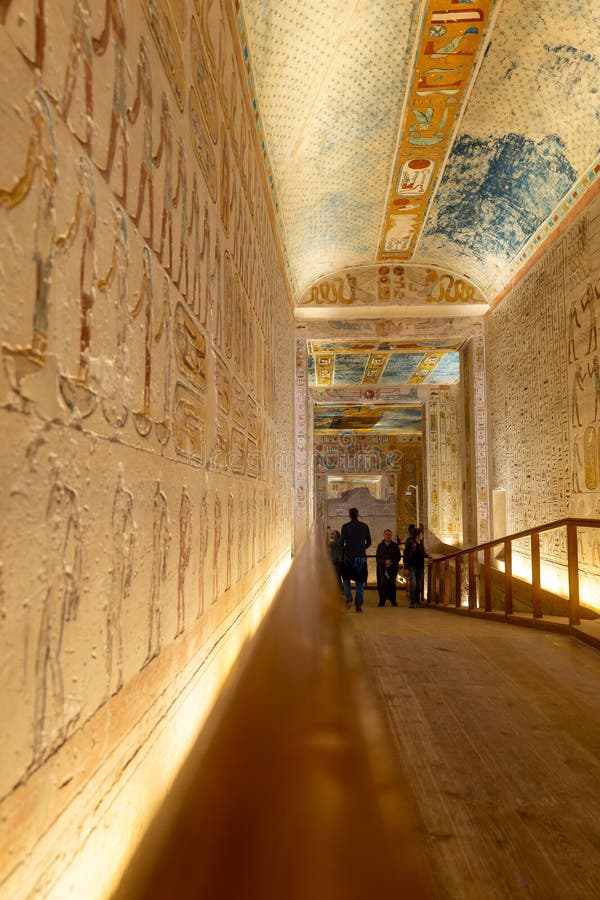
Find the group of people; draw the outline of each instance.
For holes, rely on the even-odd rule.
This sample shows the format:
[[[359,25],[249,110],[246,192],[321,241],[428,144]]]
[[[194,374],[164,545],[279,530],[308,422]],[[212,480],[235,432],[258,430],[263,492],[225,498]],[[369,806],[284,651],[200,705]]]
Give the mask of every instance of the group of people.
[[[377,584],[379,599],[378,606],[383,608],[388,600],[392,606],[398,606],[396,598],[397,578],[401,560],[408,575],[410,608],[422,606],[424,567],[425,559],[430,557],[423,544],[423,528],[410,524],[402,553],[399,541],[393,539],[391,529],[386,529],[376,550]],[[367,550],[371,545],[371,534],[367,524],[359,520],[359,510],[354,507],[349,510],[350,521],[342,526],[341,533],[335,530],[331,532],[329,540],[329,551],[345,597],[345,608],[350,609],[354,603],[356,612],[362,612],[365,584],[367,580]],[[354,598],[352,594],[352,581],[356,585]]]

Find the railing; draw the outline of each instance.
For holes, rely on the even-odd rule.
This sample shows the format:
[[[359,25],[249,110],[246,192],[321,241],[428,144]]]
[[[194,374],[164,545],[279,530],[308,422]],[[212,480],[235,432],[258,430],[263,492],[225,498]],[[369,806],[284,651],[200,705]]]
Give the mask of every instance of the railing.
[[[374,698],[366,693],[349,622],[344,617],[323,533],[314,527],[257,633],[246,648],[172,792],[143,841],[116,894],[115,900],[218,898],[241,900],[359,900],[366,898],[432,897],[422,833],[413,821],[409,791],[393,762],[391,738]]]
[[[590,568],[590,574],[583,576],[580,570],[580,548],[585,533],[593,529],[592,562],[597,554],[600,562],[600,519],[565,518],[472,547],[457,551],[429,561],[427,581],[427,604],[450,606],[452,602],[456,608],[493,613],[499,609],[495,601],[500,593],[504,595],[500,608],[505,617],[514,615],[516,587],[518,585],[520,609],[530,606],[532,618],[539,621],[544,614],[543,599],[552,596],[558,598],[564,597],[564,610],[570,627],[580,624],[581,614],[580,577],[588,577],[590,600],[600,601],[600,568]],[[554,549],[551,559],[543,559],[540,549],[540,536],[559,531],[552,538]],[[553,585],[543,585],[542,574],[547,572],[552,575]],[[518,541],[524,544],[516,554],[514,546]],[[497,548],[504,559],[494,559]],[[558,557],[562,547],[564,559]],[[519,574],[514,570],[517,559]]]

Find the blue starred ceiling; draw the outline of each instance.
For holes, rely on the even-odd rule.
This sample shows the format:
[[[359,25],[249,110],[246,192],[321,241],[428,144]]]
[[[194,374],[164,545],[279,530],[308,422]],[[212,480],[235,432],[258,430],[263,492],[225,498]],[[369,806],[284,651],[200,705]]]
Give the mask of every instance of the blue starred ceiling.
[[[341,0],[236,0],[237,25],[285,259],[295,300],[301,305],[365,306],[365,289],[370,303],[404,304],[410,301],[409,275],[428,302],[437,271],[440,284],[434,291],[458,307],[463,300],[492,302],[600,177],[600,53],[600,2],[594,0],[371,0],[351,3]],[[405,264],[407,281],[382,296],[374,275],[355,268],[388,265],[392,273]],[[351,275],[337,291],[334,275],[350,271]],[[331,279],[330,289],[324,291],[322,279]]]
[[[440,385],[457,383],[460,377],[459,358],[460,341],[453,342],[443,341],[355,341],[337,342],[312,340],[307,342],[309,384],[313,387],[365,385],[414,385],[421,384]]]

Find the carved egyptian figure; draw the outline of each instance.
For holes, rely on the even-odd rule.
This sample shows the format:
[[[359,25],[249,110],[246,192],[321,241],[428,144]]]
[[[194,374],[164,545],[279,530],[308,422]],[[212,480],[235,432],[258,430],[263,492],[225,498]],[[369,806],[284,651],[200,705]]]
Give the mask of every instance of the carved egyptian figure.
[[[44,365],[47,349],[48,327],[48,309],[55,249],[55,197],[57,178],[57,160],[53,118],[48,104],[43,94],[36,90],[29,102],[33,131],[30,137],[23,175],[19,177],[12,187],[0,187],[0,205],[10,210],[26,200],[39,173],[39,188],[33,232],[34,239],[33,254],[36,276],[32,339],[30,344],[23,346],[3,345],[8,376],[14,389],[18,391],[21,378]]]
[[[105,23],[100,38],[92,40],[95,53],[100,56],[106,52],[111,31],[113,35],[114,53],[114,79],[109,137],[106,160],[104,167],[97,162],[97,167],[107,180],[110,181],[118,142],[121,148],[122,178],[122,191],[116,195],[119,202],[126,204],[127,196],[128,169],[127,106],[126,100],[125,77],[126,64],[125,59],[126,36],[123,0],[106,0]]]
[[[81,255],[79,269],[79,302],[80,310],[79,333],[79,363],[77,373],[60,377],[60,386],[63,397],[70,409],[76,410],[83,417],[89,416],[96,406],[97,396],[89,385],[89,355],[91,339],[91,313],[95,299],[96,265],[94,244],[96,221],[96,199],[93,169],[88,157],[81,157],[77,167],[79,183],[74,216],[66,232],[58,237],[56,243],[58,251],[65,252],[73,246],[77,237],[81,232]]]
[[[48,754],[63,742],[66,736],[66,724],[64,720],[64,690],[61,651],[65,623],[76,618],[80,599],[82,568],[82,537],[76,492],[64,483],[58,466],[54,464],[45,520],[46,524],[43,563],[43,582],[45,589],[40,625],[35,670],[36,675],[34,721],[33,756],[30,769],[36,768]],[[53,714],[48,713],[49,685],[50,677],[52,681]],[[54,725],[54,734],[50,733]]]
[[[68,56],[63,92],[59,107],[61,118],[68,124],[68,117],[78,76],[79,65],[83,68],[85,103],[86,137],[82,139],[77,132],[70,126],[72,131],[85,149],[87,154],[91,156],[94,111],[93,106],[93,75],[92,70],[93,46],[91,28],[91,14],[88,0],[74,0]]]

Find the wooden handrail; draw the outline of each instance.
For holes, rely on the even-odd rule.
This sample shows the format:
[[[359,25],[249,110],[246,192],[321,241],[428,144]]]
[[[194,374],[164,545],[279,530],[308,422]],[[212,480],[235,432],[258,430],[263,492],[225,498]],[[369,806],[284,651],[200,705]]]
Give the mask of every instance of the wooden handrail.
[[[392,762],[391,739],[373,697],[366,696],[352,636],[344,622],[338,588],[322,531],[313,528],[257,633],[246,648],[171,793],[141,845],[113,900],[222,898],[229,900],[362,900],[366,898],[431,897],[428,870],[407,787]]]
[[[545,531],[550,531],[562,526],[574,525],[578,527],[600,527],[600,519],[570,518],[566,518],[529,529],[518,532],[471,547],[462,549],[436,557],[436,560],[447,559],[473,551],[475,552],[501,545],[508,541],[512,541],[529,536],[535,533],[539,534]]]
[[[467,556],[469,566],[468,611],[476,607],[476,592],[475,559],[479,552],[483,552],[483,612],[492,613],[491,567],[491,551],[493,547],[502,546],[504,550],[504,611],[506,616],[513,616],[513,542],[525,538],[530,537],[531,561],[531,606],[534,619],[542,619],[542,606],[540,542],[540,534],[562,527],[566,528],[567,544],[568,594],[568,618],[570,627],[580,624],[580,607],[577,528],[600,528],[600,519],[564,518],[470,547],[451,552],[430,561],[432,572],[429,583],[432,587],[428,594],[428,601],[449,606],[449,568],[451,559],[455,561],[455,604],[457,608],[462,606],[461,566],[463,557]],[[443,591],[439,586],[442,567],[444,572]]]

